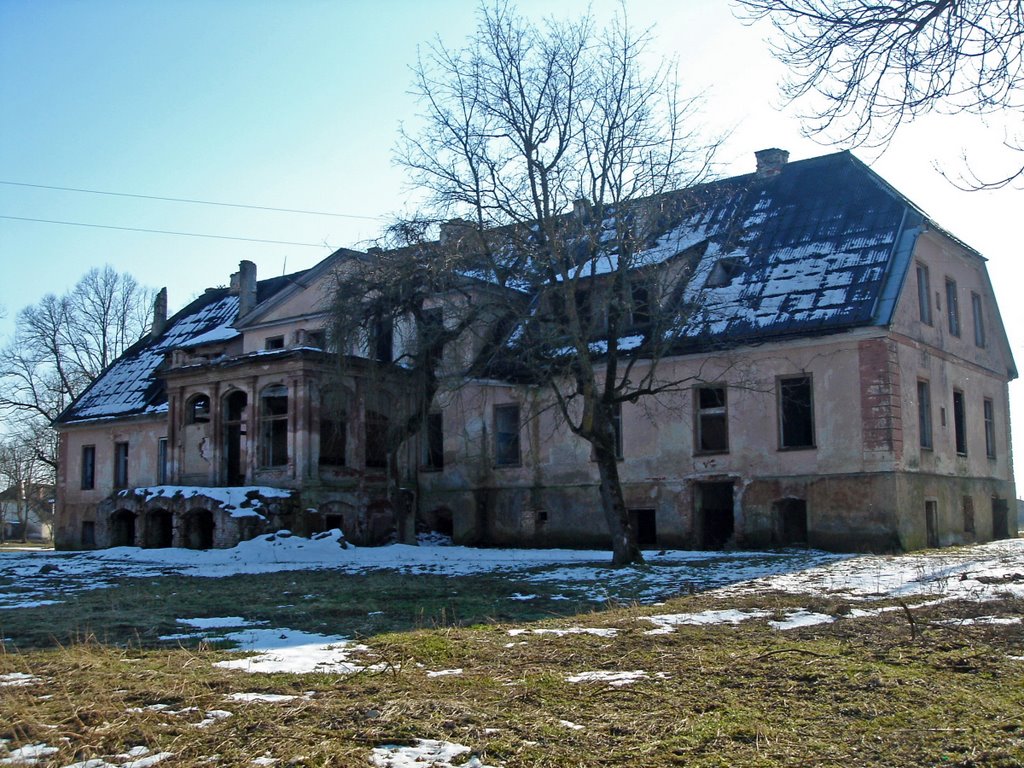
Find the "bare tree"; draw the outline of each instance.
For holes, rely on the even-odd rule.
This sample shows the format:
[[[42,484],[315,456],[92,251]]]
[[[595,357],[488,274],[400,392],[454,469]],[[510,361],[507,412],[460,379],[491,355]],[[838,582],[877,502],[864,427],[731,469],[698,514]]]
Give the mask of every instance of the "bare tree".
[[[0,503],[0,541],[4,537],[8,524],[14,522],[20,530],[22,542],[27,540],[30,518],[30,512],[34,512],[40,523],[47,524],[52,522],[52,507],[50,503],[53,476],[44,462],[39,459],[41,452],[36,442],[37,436],[28,430],[18,434],[9,434],[0,439],[0,479],[3,485],[5,498]],[[13,520],[8,517],[8,511],[13,512]]]
[[[621,18],[599,31],[588,18],[567,23],[550,20],[538,25],[523,19],[506,3],[480,8],[478,29],[464,48],[453,50],[435,41],[416,67],[415,90],[424,108],[422,129],[404,133],[398,160],[410,171],[437,217],[458,216],[473,230],[477,256],[488,258],[492,272],[534,298],[534,313],[524,318],[509,343],[518,351],[506,374],[547,387],[565,425],[591,445],[600,476],[601,505],[613,540],[613,563],[623,565],[643,559],[624,502],[616,461],[616,422],[619,405],[678,388],[681,382],[659,376],[657,360],[669,347],[671,318],[655,318],[663,305],[673,314],[682,306],[680,293],[665,286],[647,294],[641,276],[652,276],[645,259],[654,232],[685,207],[685,197],[664,194],[707,178],[717,144],[701,140],[695,128],[699,99],[681,97],[674,66],[666,62],[646,71],[648,34],[635,34]],[[683,263],[659,272],[666,279],[678,279],[688,271]],[[601,319],[586,309],[588,300],[600,301]]]
[[[394,224],[381,242],[388,248],[375,247],[365,261],[345,263],[338,273],[328,301],[330,347],[345,353],[334,357],[338,364],[325,389],[325,406],[336,417],[349,411],[344,381],[357,369],[371,391],[388,395],[387,414],[377,412],[377,422],[367,424],[366,451],[387,465],[388,495],[397,518],[399,540],[415,544],[415,512],[403,490],[398,458],[400,448],[421,431],[440,387],[451,388],[483,369],[511,320],[522,316],[524,301],[516,305],[499,292],[507,277],[488,268],[494,263],[480,258],[479,250],[456,237],[441,244],[425,238],[432,222],[407,221]]]
[[[773,54],[790,69],[791,77],[783,86],[784,96],[807,105],[808,134],[834,136],[841,143],[882,145],[888,142],[900,125],[929,112],[992,114],[1008,117],[1024,105],[1024,5],[1014,0],[908,0],[880,3],[869,0],[736,0],[748,19],[769,18],[778,33]],[[1024,163],[1020,163],[999,179],[982,180],[969,171],[965,182],[972,188],[1003,187],[1024,176]],[[1024,153],[1024,134],[1006,136],[1006,147]],[[802,98],[815,93],[821,101]]]
[[[89,270],[71,290],[61,296],[49,294],[36,304],[24,308],[17,315],[14,336],[3,349],[0,364],[0,412],[17,415],[34,425],[33,431],[41,435],[49,433],[49,424],[111,363],[146,332],[153,292],[140,286],[132,276],[107,267]],[[34,441],[42,460],[56,468],[55,439]]]

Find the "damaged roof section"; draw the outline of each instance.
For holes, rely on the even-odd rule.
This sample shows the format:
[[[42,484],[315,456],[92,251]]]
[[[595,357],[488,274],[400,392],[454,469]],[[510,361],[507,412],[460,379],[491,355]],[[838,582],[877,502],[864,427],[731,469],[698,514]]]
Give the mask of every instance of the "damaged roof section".
[[[662,234],[638,259],[642,263],[663,261],[705,242],[706,246],[695,266],[683,299],[694,310],[675,337],[696,342],[733,343],[783,335],[830,332],[854,326],[888,324],[892,305],[882,301],[893,279],[901,283],[916,237],[925,219],[923,213],[848,152],[785,164],[780,172],[766,179],[752,175],[721,181],[687,193],[697,199],[687,205],[693,211]]]

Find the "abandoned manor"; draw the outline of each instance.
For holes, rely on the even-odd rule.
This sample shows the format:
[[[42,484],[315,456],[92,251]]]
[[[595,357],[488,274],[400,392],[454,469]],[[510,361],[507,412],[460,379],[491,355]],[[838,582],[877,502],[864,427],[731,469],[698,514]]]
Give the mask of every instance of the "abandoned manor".
[[[618,346],[637,349],[631,376],[643,376],[652,307],[669,301],[690,307],[672,330],[675,341],[657,360],[658,375],[682,384],[662,396],[623,401],[615,416],[617,466],[629,515],[642,548],[704,549],[808,546],[840,551],[892,551],[978,542],[1017,535],[1007,384],[1018,376],[982,254],[950,234],[848,151],[788,162],[788,152],[773,149],[757,152],[757,170],[687,191],[700,201],[655,218],[639,255],[645,288],[634,288],[636,330]],[[166,290],[157,294],[150,332],[110,365],[56,420],[60,450],[53,538],[60,549],[111,547],[230,547],[255,536],[285,529],[302,536],[338,528],[357,546],[411,539],[412,527],[450,534],[456,543],[489,546],[608,548],[611,538],[601,506],[598,471],[590,445],[567,428],[548,388],[513,374],[514,365],[494,365],[479,374],[443,377],[418,430],[396,447],[382,438],[416,393],[402,368],[403,351],[416,343],[414,326],[397,322],[360,345],[338,348],[331,331],[330,298],[347,271],[372,263],[382,252],[340,249],[308,270],[261,280],[250,260],[178,312],[169,313]],[[602,294],[610,278],[595,262],[578,278],[577,306],[600,344]],[[526,323],[554,300],[541,293],[516,295]],[[515,358],[516,330],[510,329],[494,355]],[[464,222],[444,224],[432,245],[440,250]],[[657,290],[660,274],[684,277],[677,291]],[[585,201],[563,215],[566,228],[588,212]],[[499,291],[477,276],[465,291]],[[394,363],[386,377],[368,361]],[[451,323],[440,300],[435,322]]]

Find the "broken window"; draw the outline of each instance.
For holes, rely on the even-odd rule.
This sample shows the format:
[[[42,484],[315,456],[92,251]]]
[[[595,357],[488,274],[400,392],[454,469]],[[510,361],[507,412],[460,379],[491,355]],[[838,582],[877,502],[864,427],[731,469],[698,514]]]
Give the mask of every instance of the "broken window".
[[[633,328],[638,329],[646,328],[650,324],[651,320],[650,292],[648,286],[643,283],[635,283],[631,285],[631,324]]]
[[[986,455],[989,458],[996,459],[996,445],[994,415],[994,401],[985,397],[983,401],[983,409]]]
[[[980,348],[986,347],[986,338],[982,300],[979,294],[972,292],[971,296],[972,302],[972,309],[975,345]]]
[[[386,415],[377,411],[367,410],[365,420],[365,467],[370,468],[382,469],[388,467],[388,446],[387,437],[389,426],[389,421]]]
[[[722,258],[717,261],[712,268],[706,282],[706,287],[712,288],[717,287],[724,287],[730,285],[732,281],[740,269],[740,264],[738,260],[729,258]]]
[[[262,467],[276,467],[288,465],[288,422],[289,400],[287,387],[279,384],[267,386],[262,392],[260,399],[260,462]]]
[[[919,443],[922,448],[929,449],[933,449],[933,439],[930,394],[930,386],[928,381],[920,380],[917,383],[917,398],[919,429]]]
[[[323,330],[307,330],[305,333],[305,342],[307,346],[313,347],[319,349],[326,349],[326,332]]]
[[[443,415],[439,412],[427,414],[424,447],[423,465],[425,469],[436,470],[444,469],[444,461]]]
[[[813,413],[812,380],[809,375],[779,379],[778,395],[780,447],[784,449],[811,448],[815,447]]]
[[[283,335],[279,336],[267,337],[265,340],[265,350],[276,350],[285,348]]]
[[[320,449],[318,462],[320,466],[346,466],[346,442],[347,422],[344,412],[328,413],[322,404],[320,419]]]
[[[125,442],[115,442],[114,463],[114,487],[120,489],[126,488],[129,482],[128,469],[129,443]]]
[[[728,451],[728,433],[726,391],[726,387],[698,387],[695,391],[695,403],[696,409],[695,420],[696,432],[695,439],[696,453],[723,453]]]
[[[204,394],[199,394],[194,396],[189,400],[186,408],[187,420],[187,424],[208,423],[210,419],[210,398]]]
[[[83,445],[81,455],[81,490],[93,490],[95,486],[95,445]]]
[[[948,322],[948,329],[950,334],[956,337],[960,337],[960,321],[958,301],[957,285],[955,281],[947,278],[945,283],[946,301],[946,306]]]
[[[918,261],[916,268],[919,314],[920,321],[928,326],[932,326],[932,316],[930,298],[930,291],[929,272],[927,266]]]
[[[393,361],[393,342],[394,334],[392,317],[378,315],[373,322],[370,335],[370,350],[373,360],[386,363]]]
[[[966,419],[964,393],[958,390],[954,390],[953,395],[954,428],[955,446],[956,454],[967,455],[966,432]]]
[[[520,450],[520,410],[518,404],[494,405],[495,457],[495,464],[499,466],[510,466],[519,465],[521,461]]]

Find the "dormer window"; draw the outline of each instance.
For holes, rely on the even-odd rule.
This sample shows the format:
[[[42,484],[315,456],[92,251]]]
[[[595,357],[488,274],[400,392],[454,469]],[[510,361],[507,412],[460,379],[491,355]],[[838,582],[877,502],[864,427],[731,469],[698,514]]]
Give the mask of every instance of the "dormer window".
[[[274,336],[265,338],[265,350],[278,350],[284,348],[284,336]]]
[[[718,260],[713,267],[706,282],[706,287],[712,288],[723,287],[730,285],[733,279],[740,269],[740,264],[738,260],[729,258],[724,258]]]

